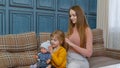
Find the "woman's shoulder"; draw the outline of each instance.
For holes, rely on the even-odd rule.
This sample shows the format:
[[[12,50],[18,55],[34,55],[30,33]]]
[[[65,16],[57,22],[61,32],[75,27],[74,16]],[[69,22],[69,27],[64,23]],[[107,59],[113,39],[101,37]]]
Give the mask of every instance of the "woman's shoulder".
[[[84,30],[88,33],[90,32],[91,33],[92,32],[90,27],[88,27]]]
[[[87,27],[85,31],[86,31],[86,35],[88,36],[92,36],[92,31],[90,27]]]

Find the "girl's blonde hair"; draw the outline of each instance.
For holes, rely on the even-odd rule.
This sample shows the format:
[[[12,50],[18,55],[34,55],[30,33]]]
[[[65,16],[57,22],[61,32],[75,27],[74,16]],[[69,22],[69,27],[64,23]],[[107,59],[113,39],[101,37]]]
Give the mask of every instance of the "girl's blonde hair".
[[[56,37],[59,41],[61,44],[60,45],[64,47],[66,50],[65,43],[65,36],[64,32],[60,30],[58,30],[54,31],[52,34],[51,32],[50,38]]]

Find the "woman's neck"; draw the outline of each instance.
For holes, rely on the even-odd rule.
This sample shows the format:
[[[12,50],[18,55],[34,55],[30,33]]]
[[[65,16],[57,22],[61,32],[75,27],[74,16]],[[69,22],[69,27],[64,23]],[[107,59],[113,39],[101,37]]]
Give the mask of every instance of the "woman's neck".
[[[77,27],[75,25],[73,28],[73,31],[77,31]]]

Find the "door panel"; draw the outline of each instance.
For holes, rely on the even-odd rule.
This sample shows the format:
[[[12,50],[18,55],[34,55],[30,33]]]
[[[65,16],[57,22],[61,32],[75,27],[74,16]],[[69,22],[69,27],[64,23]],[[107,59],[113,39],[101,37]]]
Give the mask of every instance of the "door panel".
[[[5,21],[5,12],[4,14],[5,11],[4,10],[0,10],[0,35],[4,34],[4,31],[3,33],[4,30],[3,31]]]
[[[60,11],[68,11],[71,6],[73,5],[73,1],[71,0],[58,0],[57,3],[57,10]]]
[[[42,9],[51,10],[55,10],[56,5],[55,4],[55,0],[37,0],[37,8]]]
[[[55,15],[54,13],[50,13],[46,12],[47,13],[43,12],[40,12],[42,13],[38,12],[37,15],[37,28],[38,26],[37,30],[39,30],[36,32],[53,32],[56,28],[55,18],[56,20]]]
[[[33,8],[33,4],[34,2],[33,1],[35,0],[8,0],[10,1],[9,4],[10,6],[19,7],[25,7],[23,8],[28,7]]]
[[[63,30],[61,31],[67,32],[68,26],[68,15],[66,14],[58,14],[58,20],[57,24],[58,22],[57,26],[58,24],[58,29]]]
[[[17,33],[21,33],[33,31],[31,30],[32,26],[31,23],[33,23],[33,13],[32,12],[24,11],[25,12],[21,11],[12,11],[14,10],[10,11],[9,15],[10,13],[10,33],[16,34]]]

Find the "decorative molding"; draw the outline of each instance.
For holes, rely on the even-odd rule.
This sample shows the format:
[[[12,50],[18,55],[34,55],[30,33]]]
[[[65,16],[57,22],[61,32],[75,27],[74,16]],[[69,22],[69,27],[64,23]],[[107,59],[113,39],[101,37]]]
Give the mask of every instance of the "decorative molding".
[[[55,10],[55,0],[37,0],[37,8],[40,9],[46,9],[51,10]]]
[[[97,0],[89,0],[89,14],[96,15],[97,7]]]
[[[4,33],[3,32],[4,28],[3,30],[4,25],[3,24],[5,23],[4,20],[5,22],[4,17],[4,10],[0,10],[0,35]]]
[[[33,13],[28,11],[23,11],[11,10],[9,14],[10,14],[10,18],[9,16],[10,21],[10,25],[9,29],[10,27],[10,32],[15,34],[16,33],[21,33],[31,31],[31,28],[33,27],[30,27],[34,25],[32,25],[33,21]]]
[[[80,5],[80,6],[83,10],[85,13],[86,15],[88,12],[89,0],[76,0],[76,5]]]
[[[68,15],[66,14],[58,14],[57,17],[57,21],[58,25],[57,23],[58,29],[59,29],[65,32],[67,32],[68,26]]]
[[[91,28],[94,29],[96,28],[96,16],[88,16],[88,23]]]
[[[9,4],[11,6],[18,7],[20,7],[27,8],[25,7],[29,8],[33,8],[33,2],[34,4],[33,0],[8,0],[10,1]]]
[[[69,0],[57,0],[57,10],[60,11],[68,11],[71,6],[73,5],[72,0],[67,1]]]
[[[45,12],[47,13],[43,12],[37,12],[37,16],[36,14],[37,18],[37,27],[38,31],[37,29],[38,34],[40,32],[53,32],[56,28],[55,18],[55,14],[53,13]]]
[[[5,5],[5,1],[7,0],[0,0],[0,5]]]

